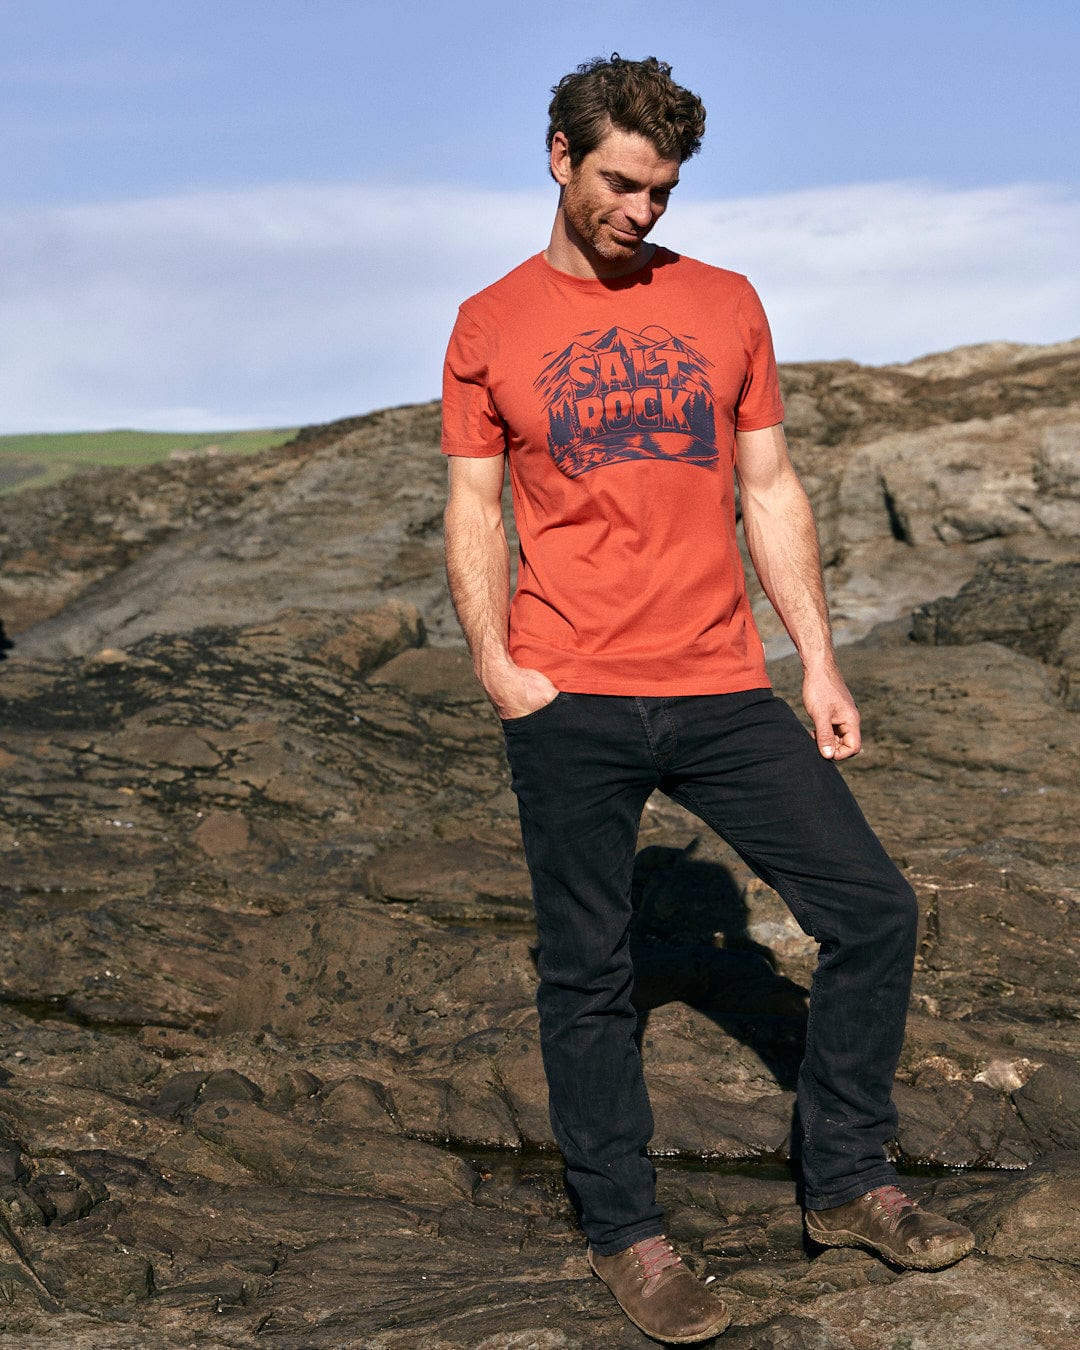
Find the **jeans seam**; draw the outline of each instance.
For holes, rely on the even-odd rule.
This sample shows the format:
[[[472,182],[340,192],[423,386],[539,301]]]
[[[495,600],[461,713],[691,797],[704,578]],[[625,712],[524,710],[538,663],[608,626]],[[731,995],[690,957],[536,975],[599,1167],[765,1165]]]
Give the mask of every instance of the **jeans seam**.
[[[675,759],[678,749],[677,733],[673,718],[672,718],[668,701],[661,699],[660,708],[668,724],[671,733],[672,743],[672,748],[670,754],[666,757],[668,765]]]
[[[807,1072],[804,1081],[804,1092],[809,1101],[809,1109],[805,1118],[800,1120],[802,1133],[801,1148],[803,1154],[813,1150],[812,1128],[819,1113],[819,1105],[812,1076]],[[808,1045],[812,1043],[816,1009],[815,1001],[812,996],[808,1001],[805,1043]]]
[[[657,757],[656,748],[648,721],[642,697],[635,697],[635,705],[644,730],[651,757],[655,766],[659,768]]]
[[[672,749],[670,753],[663,756],[659,754],[656,743],[653,737],[644,705],[643,699],[639,696],[634,700],[643,726],[653,763],[658,772],[663,773],[674,758],[677,746],[677,737],[673,721],[669,710],[661,699],[658,709],[664,714],[672,734]]]

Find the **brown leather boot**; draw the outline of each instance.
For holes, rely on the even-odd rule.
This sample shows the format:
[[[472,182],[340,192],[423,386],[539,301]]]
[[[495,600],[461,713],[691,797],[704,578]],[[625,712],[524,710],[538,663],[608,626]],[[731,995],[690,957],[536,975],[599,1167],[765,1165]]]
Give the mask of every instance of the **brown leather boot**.
[[[589,1249],[588,1258],[592,1269],[607,1285],[630,1320],[647,1335],[659,1341],[676,1344],[697,1343],[719,1335],[729,1324],[730,1316],[724,1303],[695,1277],[664,1236],[656,1236],[642,1240],[613,1255],[601,1256]]]
[[[943,1217],[923,1210],[898,1187],[890,1185],[876,1188],[846,1204],[822,1210],[807,1210],[805,1216],[806,1231],[815,1242],[826,1246],[867,1248],[899,1266],[923,1270],[936,1270],[953,1264],[968,1254],[974,1246],[974,1235],[970,1230]]]

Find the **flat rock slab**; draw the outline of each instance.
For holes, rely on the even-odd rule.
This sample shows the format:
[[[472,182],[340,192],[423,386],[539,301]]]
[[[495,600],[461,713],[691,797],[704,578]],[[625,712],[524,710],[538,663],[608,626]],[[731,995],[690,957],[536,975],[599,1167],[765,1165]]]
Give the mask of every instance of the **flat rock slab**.
[[[365,869],[366,890],[376,899],[407,904],[432,916],[456,919],[513,916],[518,912],[531,921],[532,913],[531,883],[522,853],[466,839],[403,845],[380,854]]]
[[[977,1233],[980,1249],[993,1256],[1032,1259],[1059,1263],[1076,1268],[1080,1267],[1080,1153],[1070,1152],[1050,1155],[996,1197],[981,1216]]]

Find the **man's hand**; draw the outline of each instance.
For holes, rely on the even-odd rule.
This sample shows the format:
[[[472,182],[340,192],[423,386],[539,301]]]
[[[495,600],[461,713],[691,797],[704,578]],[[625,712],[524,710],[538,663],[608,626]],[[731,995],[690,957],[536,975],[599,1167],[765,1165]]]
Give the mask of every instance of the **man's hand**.
[[[506,720],[521,717],[538,710],[554,700],[559,691],[549,678],[539,670],[519,667],[508,660],[499,664],[496,670],[484,672],[483,683],[486,692],[500,718]]]
[[[805,672],[802,692],[804,705],[814,724],[816,741],[820,754],[827,759],[842,760],[856,755],[861,749],[860,715],[853,699],[838,669],[833,665]]]

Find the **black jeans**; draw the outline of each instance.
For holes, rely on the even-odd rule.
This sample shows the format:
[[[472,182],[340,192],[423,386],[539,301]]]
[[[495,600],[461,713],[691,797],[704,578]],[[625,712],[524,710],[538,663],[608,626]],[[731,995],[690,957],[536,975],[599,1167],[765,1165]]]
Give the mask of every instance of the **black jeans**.
[[[797,1095],[803,1133],[801,1158],[807,1208],[829,1208],[897,1179],[883,1149],[897,1127],[890,1093],[903,1038],[914,956],[917,911],[915,896],[874,835],[834,764],[823,759],[787,704],[765,688],[724,695],[646,698],[560,693],[551,705],[503,725],[536,907],[541,1040],[553,1132],[565,1158],[567,1183],[591,1246],[606,1255],[664,1230],[647,1150],[653,1123],[635,1035],[637,1019],[631,1000],[633,973],[628,938],[636,838],[643,805],[655,787],[702,818],[784,899],[801,926],[820,943]]]

